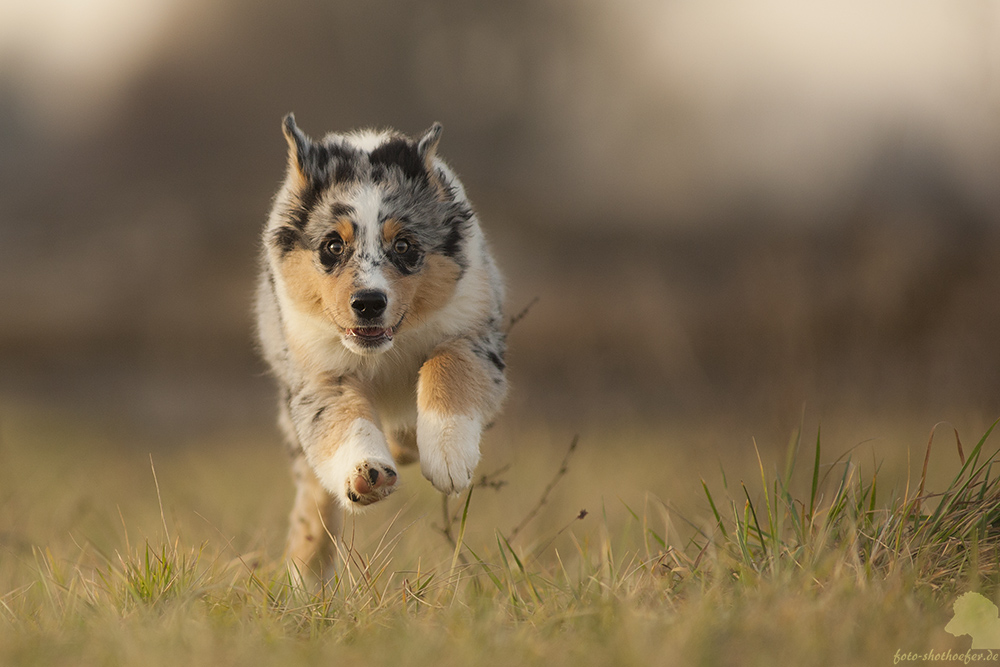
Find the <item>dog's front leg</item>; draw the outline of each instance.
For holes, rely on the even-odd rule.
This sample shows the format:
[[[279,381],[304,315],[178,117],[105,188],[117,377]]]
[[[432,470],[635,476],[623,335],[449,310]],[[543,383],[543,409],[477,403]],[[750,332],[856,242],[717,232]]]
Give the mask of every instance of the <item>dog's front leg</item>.
[[[348,378],[334,378],[320,387],[305,388],[291,398],[290,412],[306,458],[320,484],[347,509],[355,510],[381,500],[395,490],[398,478],[385,436],[377,426],[373,408],[363,393]]]
[[[483,341],[462,338],[440,345],[420,369],[417,390],[417,442],[422,473],[442,493],[457,493],[468,487],[480,458],[479,444],[483,427],[498,411],[506,390],[506,382],[503,375],[502,348],[494,350]]]

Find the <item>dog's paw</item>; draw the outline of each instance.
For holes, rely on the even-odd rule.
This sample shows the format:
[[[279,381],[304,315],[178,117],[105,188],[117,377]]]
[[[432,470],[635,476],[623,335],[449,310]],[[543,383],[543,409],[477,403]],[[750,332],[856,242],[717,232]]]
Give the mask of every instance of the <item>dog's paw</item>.
[[[482,428],[478,419],[464,416],[448,416],[431,413],[420,413],[417,419],[417,441],[422,473],[437,489],[446,494],[457,493],[467,488],[471,483],[475,468],[480,458],[479,444]]]
[[[347,480],[345,493],[348,500],[359,506],[366,506],[383,499],[395,490],[398,477],[397,473],[390,463],[366,460],[358,464]]]
[[[348,510],[358,510],[385,498],[398,487],[398,476],[384,436],[372,422],[358,418],[351,426],[347,436],[339,445],[333,455],[315,466],[317,476],[324,487]]]

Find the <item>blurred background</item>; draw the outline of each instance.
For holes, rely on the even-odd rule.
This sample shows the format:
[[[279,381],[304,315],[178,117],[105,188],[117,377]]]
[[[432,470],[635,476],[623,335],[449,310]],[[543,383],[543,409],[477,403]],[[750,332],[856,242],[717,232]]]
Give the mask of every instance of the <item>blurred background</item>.
[[[441,152],[463,179],[509,281],[510,314],[539,299],[511,332],[509,361],[514,385],[506,419],[578,425],[715,421],[796,423],[802,410],[932,415],[1000,414],[1000,6],[988,0],[958,3],[762,0],[752,2],[471,0],[312,0],[9,0],[0,5],[0,402],[72,410],[170,438],[232,427],[273,429],[273,388],[253,347],[251,306],[260,230],[286,163],[279,119],[290,110],[308,134],[385,124],[415,135],[437,120],[445,125]]]

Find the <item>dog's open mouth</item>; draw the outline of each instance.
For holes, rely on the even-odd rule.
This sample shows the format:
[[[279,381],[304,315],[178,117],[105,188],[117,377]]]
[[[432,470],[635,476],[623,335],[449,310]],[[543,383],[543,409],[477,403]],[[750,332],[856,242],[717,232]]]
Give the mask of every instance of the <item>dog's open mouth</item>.
[[[355,327],[346,330],[346,335],[362,345],[369,346],[379,345],[386,342],[391,341],[393,334],[392,328],[374,327]]]

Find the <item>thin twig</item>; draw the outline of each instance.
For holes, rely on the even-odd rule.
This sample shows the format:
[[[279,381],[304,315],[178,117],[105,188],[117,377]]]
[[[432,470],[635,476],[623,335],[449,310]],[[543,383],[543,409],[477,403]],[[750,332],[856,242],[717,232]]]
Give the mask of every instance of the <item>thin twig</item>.
[[[499,477],[510,469],[511,464],[509,463],[492,472],[482,475],[479,480],[472,485],[477,488],[490,488],[496,491],[500,491],[509,482]],[[458,521],[462,512],[462,508],[460,505],[450,516],[447,520],[449,527]]]
[[[500,477],[511,468],[511,464],[507,463],[491,473],[483,474],[475,484],[476,486],[490,488],[498,492],[509,483]]]
[[[530,310],[541,298],[536,295],[519,313],[511,317],[506,328],[505,333],[509,333],[513,328],[517,324],[527,315]]]
[[[567,474],[569,461],[577,446],[579,439],[579,435],[574,435],[567,451],[556,473],[543,492],[538,502],[528,514],[510,533],[509,541],[513,541],[520,532],[529,522],[535,518],[543,506],[547,501],[549,495],[559,481]]]
[[[457,545],[451,528],[459,519],[462,512],[462,505],[453,513],[449,513],[449,496],[443,493],[442,502],[442,526],[433,526],[437,531],[441,533],[453,548]],[[511,464],[509,463],[490,473],[483,474],[477,482],[473,483],[470,487],[481,487],[490,488],[498,492],[509,483],[500,476],[510,469]]]
[[[530,562],[534,562],[538,558],[545,552],[552,543],[566,531],[577,521],[583,520],[590,513],[585,509],[581,509],[578,514],[565,525],[547,542],[540,548],[536,550]]]

